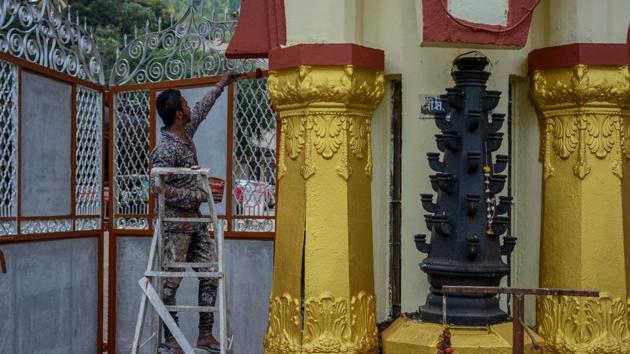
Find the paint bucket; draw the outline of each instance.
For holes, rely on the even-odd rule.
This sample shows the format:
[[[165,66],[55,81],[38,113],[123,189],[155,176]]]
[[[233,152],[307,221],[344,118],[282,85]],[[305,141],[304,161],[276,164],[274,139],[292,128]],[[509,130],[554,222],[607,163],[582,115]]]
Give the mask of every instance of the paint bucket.
[[[213,197],[214,202],[218,204],[222,202],[224,192],[225,184],[225,180],[217,177],[210,177],[208,178],[210,186],[210,187]]]

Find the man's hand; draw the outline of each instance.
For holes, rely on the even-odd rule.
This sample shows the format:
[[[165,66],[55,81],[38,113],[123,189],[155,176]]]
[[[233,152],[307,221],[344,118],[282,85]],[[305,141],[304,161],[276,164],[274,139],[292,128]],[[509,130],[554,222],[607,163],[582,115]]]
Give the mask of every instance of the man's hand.
[[[208,192],[201,188],[198,188],[195,192],[195,196],[196,202],[205,202],[208,200],[209,196]]]
[[[239,78],[245,74],[238,73],[233,71],[229,71],[225,73],[224,74],[218,84],[222,87],[228,86]]]

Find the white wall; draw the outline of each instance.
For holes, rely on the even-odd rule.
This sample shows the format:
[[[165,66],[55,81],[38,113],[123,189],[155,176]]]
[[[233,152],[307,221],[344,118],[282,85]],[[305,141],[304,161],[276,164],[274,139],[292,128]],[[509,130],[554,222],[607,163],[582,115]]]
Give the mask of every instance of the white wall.
[[[549,13],[549,34],[550,46],[574,43],[626,43],[627,33],[630,16],[630,0],[554,0],[548,1]]]

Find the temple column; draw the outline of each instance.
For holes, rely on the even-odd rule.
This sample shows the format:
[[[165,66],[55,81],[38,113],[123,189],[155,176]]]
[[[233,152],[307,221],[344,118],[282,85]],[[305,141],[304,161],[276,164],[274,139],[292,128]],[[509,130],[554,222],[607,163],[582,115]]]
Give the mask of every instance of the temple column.
[[[383,52],[355,45],[299,45],[270,52],[269,93],[279,119],[281,128],[278,167],[278,185],[279,193],[274,260],[274,277],[270,300],[269,324],[264,342],[265,353],[377,353],[379,348],[376,324],[373,269],[371,216],[371,116],[384,95]]]
[[[539,113],[541,133],[541,157],[544,165],[543,226],[541,253],[540,287],[595,289],[602,291],[602,297],[595,299],[564,297],[560,298],[548,297],[539,300],[538,315],[539,333],[544,337],[548,351],[555,353],[630,353],[630,344],[628,340],[628,296],[629,274],[626,263],[628,240],[624,233],[624,221],[630,214],[624,202],[630,189],[630,177],[627,172],[630,155],[628,140],[630,136],[630,75],[627,64],[603,65],[606,61],[617,60],[610,48],[596,48],[597,45],[576,45],[537,50],[530,55],[531,97]],[[584,64],[580,57],[595,59],[599,65]],[[565,63],[575,60],[576,64],[564,66],[550,58],[560,58]]]

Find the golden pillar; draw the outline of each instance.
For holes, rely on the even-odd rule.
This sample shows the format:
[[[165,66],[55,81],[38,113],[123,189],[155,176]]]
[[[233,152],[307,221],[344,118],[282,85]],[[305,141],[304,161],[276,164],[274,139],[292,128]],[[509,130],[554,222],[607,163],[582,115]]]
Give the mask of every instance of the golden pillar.
[[[269,72],[268,87],[271,99],[279,117],[281,129],[278,168],[278,183],[279,193],[274,260],[274,277],[270,300],[269,322],[264,341],[265,353],[377,353],[379,345],[376,323],[373,266],[371,218],[371,116],[384,95],[384,76],[382,71],[350,65],[300,65]]]
[[[601,297],[596,299],[566,297],[558,298],[548,297],[539,300],[538,315],[539,333],[544,337],[548,351],[554,353],[630,353],[630,335],[628,331],[628,300],[629,273],[627,269],[628,255],[625,251],[630,237],[624,234],[624,221],[630,214],[627,204],[624,214],[624,194],[630,193],[630,177],[627,170],[630,157],[630,73],[627,65],[600,66],[577,64],[571,67],[532,71],[531,97],[539,112],[541,132],[541,155],[544,173],[543,222],[541,253],[540,287],[597,289],[603,292]]]

